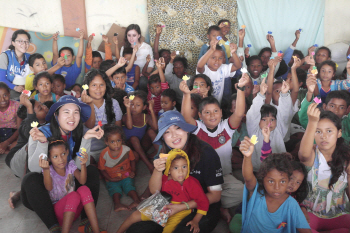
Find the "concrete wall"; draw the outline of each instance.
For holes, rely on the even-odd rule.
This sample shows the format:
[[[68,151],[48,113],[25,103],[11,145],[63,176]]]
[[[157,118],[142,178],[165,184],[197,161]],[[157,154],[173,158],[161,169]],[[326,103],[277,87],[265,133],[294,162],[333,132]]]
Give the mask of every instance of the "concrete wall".
[[[63,32],[61,5],[60,0],[4,0],[0,0],[0,26],[4,26],[18,28],[46,33],[53,33],[57,31]],[[136,23],[140,25],[143,34],[148,41],[148,35],[147,0],[86,0],[86,10],[88,30],[88,34],[95,33],[96,35],[92,45],[95,50],[101,42],[100,33],[106,33],[113,22],[122,26],[126,26],[132,23]],[[350,0],[326,0],[325,21],[325,44],[327,45],[338,42],[350,42],[350,15],[347,10],[350,9]]]

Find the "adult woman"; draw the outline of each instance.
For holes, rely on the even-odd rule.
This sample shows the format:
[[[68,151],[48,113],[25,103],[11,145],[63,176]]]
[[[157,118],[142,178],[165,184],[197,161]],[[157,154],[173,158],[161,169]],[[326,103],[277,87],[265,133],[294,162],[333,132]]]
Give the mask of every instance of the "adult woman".
[[[22,30],[18,30],[13,33],[11,40],[11,44],[8,50],[4,52],[0,55],[0,81],[4,82],[10,87],[11,91],[11,98],[14,99],[18,98],[24,89],[25,80],[26,76],[30,73],[30,69],[28,63],[29,53],[26,53],[29,47],[31,38],[28,32]]]
[[[139,48],[136,54],[137,60],[133,63],[140,67],[140,71],[142,71],[144,66],[147,65],[147,73],[151,73],[153,69],[154,65],[154,61],[152,47],[148,44],[144,42],[141,41],[141,30],[138,24],[130,24],[126,29],[124,41],[124,45],[125,46],[121,47],[120,53],[120,57],[122,56],[124,48],[132,47],[133,49],[136,45]],[[139,88],[147,92],[147,86],[148,78],[141,75],[139,84]],[[149,63],[146,60],[146,58],[149,54],[151,58]]]
[[[74,159],[79,170],[80,168],[80,162],[75,153],[83,147],[89,155],[90,151],[91,138],[101,138],[103,134],[103,130],[98,126],[88,131],[83,137],[83,123],[90,117],[91,111],[91,107],[83,103],[81,103],[74,97],[68,95],[60,98],[56,103],[52,105],[46,117],[46,121],[50,123],[39,128],[34,127],[30,132],[30,136],[28,144],[28,167],[31,172],[26,175],[23,179],[21,187],[21,198],[24,205],[28,208],[35,211],[51,232],[59,231],[59,227],[51,201],[49,194],[45,188],[41,171],[38,161],[41,153],[47,154],[48,145],[47,138],[51,137],[60,138],[68,142],[69,146],[69,152],[68,161]],[[87,181],[85,185],[88,186],[91,192],[96,205],[99,193],[99,177],[98,169],[93,166],[87,166]],[[85,213],[82,213],[82,225],[88,226],[89,224]],[[76,182],[76,188],[80,187],[79,182]],[[89,159],[86,165],[89,165]]]
[[[215,228],[220,217],[220,207],[221,185],[223,182],[222,170],[220,160],[215,150],[208,144],[198,139],[196,135],[191,134],[197,127],[186,123],[181,113],[174,111],[169,111],[160,116],[158,123],[159,133],[155,139],[154,143],[162,145],[160,152],[165,153],[175,148],[184,150],[189,155],[191,172],[190,175],[196,178],[200,183],[209,200],[210,206],[206,216],[204,216],[199,223],[200,232],[210,232]],[[149,233],[155,233],[162,232],[163,228],[159,225],[153,222],[140,222],[135,224],[134,224],[128,229],[128,233],[138,232]],[[186,227],[186,223],[193,219],[196,213],[192,213],[182,220],[173,233],[182,233],[186,232],[190,233],[190,226]],[[186,204],[168,205],[167,207],[172,210],[172,214],[174,214],[186,209],[187,209],[187,204],[191,209],[195,209],[198,205],[193,201],[191,201]],[[155,167],[165,166],[165,162],[157,158],[154,162]]]

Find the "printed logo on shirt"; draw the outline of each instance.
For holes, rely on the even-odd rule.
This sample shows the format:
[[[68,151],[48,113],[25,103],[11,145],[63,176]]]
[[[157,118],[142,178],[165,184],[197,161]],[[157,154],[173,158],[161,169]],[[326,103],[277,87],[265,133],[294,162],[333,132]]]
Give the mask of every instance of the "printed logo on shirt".
[[[66,77],[67,73],[66,71],[62,71],[61,74],[63,77]]]
[[[216,171],[216,177],[219,177],[223,175],[222,172],[222,168],[221,168],[217,170]]]
[[[189,173],[191,174],[201,174],[201,172],[197,170],[194,170]]]

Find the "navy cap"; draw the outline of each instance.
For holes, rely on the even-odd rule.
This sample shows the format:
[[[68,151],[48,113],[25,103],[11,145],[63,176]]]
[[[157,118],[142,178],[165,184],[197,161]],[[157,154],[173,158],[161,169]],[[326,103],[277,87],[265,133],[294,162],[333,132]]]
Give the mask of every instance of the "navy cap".
[[[192,125],[186,122],[184,118],[179,111],[167,111],[161,115],[158,121],[158,133],[153,143],[160,145],[161,145],[161,141],[160,140],[163,135],[168,128],[173,125],[177,125],[178,126],[183,130],[190,133],[196,130],[197,126]]]
[[[80,113],[82,122],[86,122],[89,118],[91,114],[91,107],[88,105],[79,101],[78,99],[70,95],[66,95],[61,97],[60,98],[57,102],[52,105],[45,119],[47,122],[51,122],[50,121],[57,109],[66,104],[68,104],[72,103],[77,105],[80,109]]]

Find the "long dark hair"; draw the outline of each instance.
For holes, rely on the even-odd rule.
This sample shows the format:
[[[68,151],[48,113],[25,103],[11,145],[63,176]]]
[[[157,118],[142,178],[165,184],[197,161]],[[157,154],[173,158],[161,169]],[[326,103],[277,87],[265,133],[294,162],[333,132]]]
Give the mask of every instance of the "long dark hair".
[[[75,158],[76,154],[79,150],[81,142],[83,135],[83,125],[81,117],[77,126],[72,132],[73,141],[75,142],[75,145],[73,149],[72,158]],[[63,139],[62,136],[61,132],[60,127],[56,119],[58,119],[59,114],[59,110],[63,105],[61,107],[56,110],[54,116],[51,118],[50,123],[50,130],[53,138]]]
[[[31,37],[29,33],[22,29],[15,31],[12,36],[11,41],[14,42],[15,42],[15,39],[16,41],[18,35],[23,34],[25,34],[28,38],[29,42],[31,39]],[[10,50],[14,50],[16,48],[11,44],[9,47]]]
[[[332,189],[334,184],[338,181],[339,177],[344,173],[349,164],[350,158],[350,147],[349,145],[345,143],[344,138],[341,137],[337,139],[337,140],[335,149],[332,155],[332,160],[328,162],[327,163],[331,169],[332,176],[331,177],[328,185],[329,189]],[[320,120],[323,119],[328,119],[334,124],[338,131],[342,129],[341,120],[339,117],[332,112],[328,111],[325,111],[320,114]]]
[[[124,46],[125,48],[130,47],[131,47],[131,45],[127,38],[127,33],[131,30],[135,30],[140,36],[139,40],[138,38],[139,43],[141,39],[141,30],[138,24],[130,24],[126,29],[125,33],[124,42]]]
[[[96,76],[100,76],[104,80],[106,85],[106,89],[105,93],[103,97],[105,100],[105,111],[107,119],[108,124],[114,124],[116,120],[116,117],[114,112],[113,103],[111,96],[113,95],[113,89],[111,85],[111,83],[109,79],[105,73],[100,71],[96,69],[91,69],[85,76],[83,83],[89,86],[89,85]],[[89,95],[89,90],[87,90],[87,94]]]
[[[196,165],[200,160],[201,154],[204,149],[205,151],[205,148],[201,148],[201,142],[199,138],[195,135],[191,133],[188,133],[188,137],[187,142],[184,149],[183,150],[185,151],[189,158],[190,162],[190,169],[193,170]],[[165,142],[162,137],[161,142],[162,144],[161,153],[168,153],[171,149]]]
[[[298,189],[293,194],[292,192],[292,196],[294,196],[298,203],[302,203],[305,199],[307,196],[309,191],[309,187],[307,181],[307,175],[308,173],[304,165],[301,163],[297,161],[291,161],[291,163],[293,171],[297,171],[301,172],[304,176],[304,178]]]

